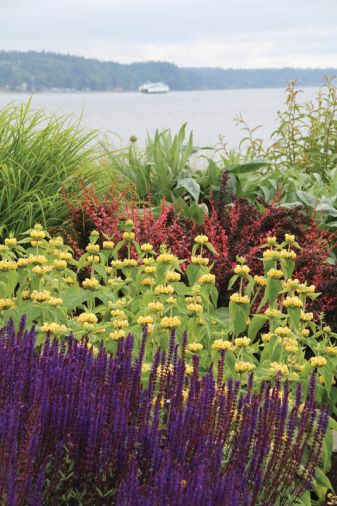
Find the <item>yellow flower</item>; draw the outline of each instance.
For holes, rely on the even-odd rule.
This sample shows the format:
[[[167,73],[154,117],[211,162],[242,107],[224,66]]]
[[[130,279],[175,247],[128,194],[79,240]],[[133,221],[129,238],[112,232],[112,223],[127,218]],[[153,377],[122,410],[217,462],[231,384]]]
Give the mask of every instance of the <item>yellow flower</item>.
[[[250,345],[251,341],[247,336],[243,336],[245,337],[240,337],[235,339],[234,342],[236,346],[241,347],[246,347]]]
[[[5,260],[1,260],[0,263],[0,271],[7,271],[16,270],[17,268],[18,267],[16,262],[12,261]]]
[[[68,331],[67,327],[65,325],[56,323],[57,322],[54,322],[50,323],[45,323],[40,327],[41,332],[45,333],[49,332],[54,334],[63,333],[67,333]]]
[[[58,306],[62,304],[63,303],[63,299],[61,298],[51,297],[48,301],[49,304],[53,306]]]
[[[178,258],[173,254],[169,253],[164,253],[157,256],[156,261],[158,263],[169,263],[178,262]]]
[[[233,349],[232,343],[230,341],[226,340],[218,339],[213,342],[212,347],[213,350],[218,350],[216,351],[224,350],[228,351]]]
[[[51,297],[50,291],[44,290],[45,291],[40,291],[34,290],[31,295],[31,299],[35,302],[37,303],[49,301]]]
[[[202,351],[203,347],[204,346],[200,343],[192,342],[187,345],[187,350],[193,353],[197,353],[201,351]]]
[[[57,270],[62,270],[66,268],[67,267],[67,263],[66,260],[54,260],[53,265],[53,267]]]
[[[32,246],[35,247],[42,247],[44,243],[43,242],[42,240],[36,241],[37,240],[32,240],[31,243]]]
[[[272,268],[267,272],[267,276],[270,278],[277,279],[281,279],[284,275],[284,273],[280,270]]]
[[[141,251],[144,252],[149,252],[153,250],[153,248],[152,244],[148,243],[145,243],[141,245]]]
[[[178,327],[181,323],[180,319],[176,316],[170,317],[165,316],[167,317],[163,317],[160,322],[160,326],[164,328],[174,328]]]
[[[8,309],[15,307],[15,305],[14,301],[10,298],[1,298],[0,301],[0,311]]]
[[[35,229],[30,232],[30,237],[37,240],[44,239],[45,237],[45,232],[41,230],[35,230]]]
[[[185,372],[188,376],[189,375],[193,374],[194,369],[193,365],[187,364],[185,364]]]
[[[291,234],[287,234],[287,232],[284,237],[286,242],[290,244],[294,243],[295,241],[295,235]]]
[[[255,283],[258,285],[263,287],[267,285],[267,281],[263,276],[255,275],[254,278]]]
[[[209,263],[209,259],[200,255],[195,255],[197,256],[192,255],[191,258],[192,265],[193,264],[207,266]]]
[[[110,337],[111,339],[116,341],[122,339],[126,337],[126,332],[122,330],[118,330],[110,333]]]
[[[154,279],[149,277],[145,277],[141,282],[141,285],[146,286],[150,286],[154,285],[155,281]]]
[[[50,247],[61,248],[64,246],[64,242],[62,237],[60,236],[58,236],[58,237],[50,239],[49,244]]]
[[[194,240],[195,243],[201,245],[203,245],[207,243],[208,241],[208,237],[205,235],[197,235]]]
[[[324,326],[323,329],[324,332],[329,333],[331,332],[331,327],[329,326]]]
[[[290,297],[291,296],[287,296],[283,303],[283,306],[287,308],[289,307],[292,308],[301,308],[303,305],[302,301],[296,296]]]
[[[185,302],[188,303],[202,303],[202,297],[198,295],[196,295],[192,297],[189,296],[185,297]]]
[[[270,341],[272,334],[270,333],[263,333],[261,336],[262,340],[264,343],[268,343]]]
[[[122,268],[123,266],[123,261],[121,260],[112,260],[111,262],[111,266],[115,268]]]
[[[274,332],[277,336],[281,337],[285,337],[291,335],[291,330],[287,327],[277,327]]]
[[[128,231],[124,232],[122,236],[124,240],[135,240],[135,233],[133,232],[126,232]]]
[[[214,284],[215,282],[215,276],[216,275],[208,273],[210,274],[205,274],[201,275],[199,279],[198,278],[198,283],[201,284]]]
[[[13,237],[14,238],[5,238],[5,242],[4,240],[5,245],[11,248],[17,246],[17,239]]]
[[[203,308],[201,304],[199,304],[191,303],[187,305],[187,309],[192,313],[200,314],[203,313]]]
[[[271,259],[275,260],[280,258],[280,255],[278,251],[269,249],[266,249],[263,253],[263,258],[266,259]]]
[[[83,328],[89,330],[93,330],[94,332],[95,326],[93,323],[87,322],[83,322],[82,325]]]
[[[86,279],[82,282],[82,286],[86,289],[94,289],[100,286],[100,285],[99,281],[95,278],[84,278]]]
[[[246,295],[242,296],[241,297],[239,293],[235,293],[230,296],[230,300],[232,303],[245,304],[245,305],[250,303],[249,297]]]
[[[85,313],[81,313],[77,318],[77,321],[80,323],[87,323],[96,324],[98,320],[95,314],[93,313],[89,313],[83,312]]]
[[[137,324],[142,325],[153,324],[153,322],[154,320],[152,316],[148,315],[146,316],[139,316],[137,319]]]
[[[30,298],[30,293],[28,289],[26,289],[22,291],[21,296],[22,299],[25,300]]]
[[[165,286],[166,285],[159,285],[155,287],[155,291],[154,289],[156,295],[164,294],[168,294],[170,295],[174,293],[175,291],[173,286],[169,285]]]
[[[282,281],[282,285],[283,289],[297,289],[297,288],[299,285],[300,284],[298,279],[289,279],[286,281]]]
[[[30,263],[28,259],[29,258],[19,258],[17,261],[17,266],[20,267],[26,267]]]
[[[250,372],[254,370],[255,369],[255,365],[249,362],[241,361],[237,361],[235,364],[235,371],[239,373]]]
[[[266,241],[268,242],[266,243],[272,246],[278,245],[277,244],[277,240],[276,236],[268,236]]]
[[[325,358],[320,356],[315,356],[310,358],[310,364],[315,367],[319,367],[324,366],[328,363],[327,362]]]
[[[289,251],[285,249],[282,249],[279,254],[280,254],[280,257],[287,260],[288,259],[290,259],[295,260],[297,256],[295,252],[293,251]]]
[[[92,253],[96,253],[100,251],[100,246],[97,244],[88,244],[86,247],[86,251]]]
[[[271,308],[267,308],[267,309],[264,314],[269,317],[272,318],[277,318],[281,317],[282,314],[280,310]]]
[[[126,314],[123,310],[119,309],[112,309],[111,311],[111,315],[112,317],[116,317],[124,319],[127,319],[127,315]]]
[[[97,255],[88,255],[86,260],[90,263],[99,263],[100,259],[101,258]]]
[[[249,274],[250,270],[249,266],[247,265],[241,265],[239,264],[235,266],[234,270],[235,274],[236,274],[240,276],[245,276]]]
[[[148,265],[150,266],[145,266],[143,270],[144,270],[145,273],[154,273],[156,270],[156,266],[152,266]]]
[[[158,302],[152,302],[148,303],[148,308],[157,312],[159,312],[163,311],[164,307],[164,305],[162,303]]]
[[[114,246],[115,245],[113,241],[109,241],[107,240],[102,242],[104,243],[102,244],[103,248],[109,250],[113,250]]]
[[[308,337],[310,333],[311,332],[307,329],[303,329],[302,331],[301,329],[300,335],[303,337]]]
[[[331,355],[337,355],[337,346],[327,346],[325,350],[326,352],[327,353]]]
[[[143,258],[142,260],[144,265],[146,266],[153,265],[155,262],[154,258]]]
[[[69,277],[64,278],[64,282],[68,285],[70,285],[74,284],[74,280],[71,276],[67,276]]]
[[[115,328],[121,329],[124,328],[128,328],[129,324],[127,320],[125,319],[118,318],[112,321],[112,326]]]
[[[67,261],[72,259],[73,258],[71,253],[67,251],[60,251],[59,256],[60,259],[63,260],[67,260]]]
[[[183,388],[182,393],[183,402],[186,402],[188,398],[189,394],[189,390],[188,389],[184,389]],[[184,481],[183,479],[181,483]]]
[[[47,266],[49,265],[43,266],[38,265],[34,267],[33,266],[32,272],[39,275],[40,276],[42,276],[52,271],[52,266]]]
[[[168,374],[172,374],[174,372],[174,368],[173,364],[170,364],[166,365],[160,365],[158,366],[156,371],[158,378],[164,377],[168,375]]]
[[[47,258],[43,255],[29,255],[28,258],[28,263],[34,265],[42,265],[47,263],[48,262]]]
[[[271,369],[270,367],[269,374],[272,375],[276,374],[281,371],[281,375],[287,375],[289,372],[288,366],[282,363],[276,362],[272,362],[271,365]]]
[[[312,312],[304,313],[306,312],[301,311],[301,315],[300,317],[301,321],[312,321],[314,316]]]
[[[146,373],[151,370],[151,366],[149,364],[145,363],[143,363],[141,368],[141,372],[144,373]]]
[[[293,354],[298,352],[299,350],[298,346],[296,345],[288,345],[284,346],[284,348],[287,353],[291,353]]]
[[[178,273],[174,271],[169,271],[166,273],[165,280],[167,282],[171,282],[180,281],[181,277],[180,273]]]
[[[305,286],[307,285],[302,284],[297,288],[297,292],[300,294],[307,294],[314,293],[315,291],[315,285]]]
[[[137,260],[133,259],[124,259],[123,262],[123,267],[133,267],[137,266]]]
[[[169,298],[168,296],[167,303],[170,304],[176,304],[177,300],[177,299],[171,296]]]

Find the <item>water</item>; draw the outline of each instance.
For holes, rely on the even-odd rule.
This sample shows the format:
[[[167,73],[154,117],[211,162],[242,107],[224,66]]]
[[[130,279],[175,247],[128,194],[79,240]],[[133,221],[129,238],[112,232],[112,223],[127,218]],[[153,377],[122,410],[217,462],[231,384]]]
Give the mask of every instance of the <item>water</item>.
[[[276,128],[276,111],[284,109],[285,95],[284,89],[247,89],[237,90],[173,92],[163,95],[150,96],[138,93],[55,93],[35,94],[32,99],[32,106],[36,109],[41,108],[60,114],[71,114],[78,119],[82,114],[82,126],[89,129],[99,129],[116,145],[125,145],[131,135],[136,135],[140,142],[144,141],[147,132],[151,134],[158,128],[162,129],[171,128],[175,133],[184,122],[188,122],[188,128],[193,129],[196,145],[216,145],[221,135],[229,147],[236,147],[244,134],[234,123],[234,117],[240,113],[251,127],[263,125],[258,134],[268,143],[271,132]],[[0,93],[0,108],[11,101],[20,102],[29,100],[28,94]],[[306,88],[301,100],[313,99],[316,93],[317,88]]]

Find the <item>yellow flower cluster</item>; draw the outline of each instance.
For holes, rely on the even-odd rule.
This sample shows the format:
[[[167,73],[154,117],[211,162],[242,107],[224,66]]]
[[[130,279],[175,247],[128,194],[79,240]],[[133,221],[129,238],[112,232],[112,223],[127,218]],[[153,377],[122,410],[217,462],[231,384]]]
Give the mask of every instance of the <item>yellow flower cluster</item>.
[[[5,241],[4,242],[6,246],[11,248],[17,246],[17,239],[15,238],[5,238]]]
[[[295,296],[289,297],[291,296],[287,296],[283,303],[283,306],[287,308],[299,308],[303,307],[303,302],[298,298],[300,297]]]
[[[86,289],[95,289],[100,286],[100,285],[99,281],[95,278],[84,278],[86,279],[82,282],[82,286]]]
[[[45,302],[50,300],[51,296],[51,295],[50,291],[44,290],[45,291],[40,291],[34,290],[31,295],[31,298],[33,302],[40,303]]]
[[[280,255],[278,251],[270,249],[268,249],[263,252],[263,258],[269,260],[273,259],[274,260],[279,259],[280,257]]]
[[[100,259],[101,258],[97,255],[88,255],[87,257],[87,261],[92,264],[97,263],[99,263]]]
[[[285,364],[277,362],[272,362],[271,365],[269,372],[270,375],[274,375],[280,372],[282,376],[283,375],[287,375],[289,372],[288,366]]]
[[[304,313],[306,312],[301,311],[301,315],[300,317],[301,321],[312,321],[314,316],[312,312]]]
[[[277,336],[282,337],[286,337],[291,335],[291,331],[289,327],[277,327],[274,332]]]
[[[193,374],[194,369],[193,365],[187,364],[185,364],[185,372],[188,376],[189,375]]]
[[[88,244],[86,247],[86,251],[92,253],[96,253],[100,251],[100,246],[97,244]]]
[[[199,277],[198,282],[200,285],[205,284],[214,284],[215,282],[215,275],[213,274],[207,273],[209,274],[204,274]]]
[[[49,304],[53,306],[57,306],[62,305],[63,301],[63,299],[61,298],[54,297],[50,297],[50,299],[48,301]]]
[[[138,260],[132,259],[124,259],[122,263],[123,263],[123,267],[136,267],[138,262],[136,261]]]
[[[235,274],[239,275],[240,276],[246,276],[249,274],[250,270],[249,266],[247,265],[241,265],[239,264],[235,266],[234,270]]]
[[[96,315],[93,313],[87,312],[89,313],[86,312],[82,313],[77,317],[77,321],[82,324],[85,323],[87,323],[96,324],[98,320]]]
[[[295,235],[291,234],[287,234],[286,232],[285,237],[285,241],[290,244],[294,243],[295,241]]]
[[[281,279],[284,275],[283,271],[281,270],[276,269],[272,268],[267,272],[267,276],[270,278],[275,279]]]
[[[145,243],[141,245],[141,251],[144,252],[150,252],[154,249],[153,248],[152,244],[148,243]]]
[[[40,230],[37,230],[35,229],[30,232],[30,236],[32,239],[39,240],[44,239],[46,236],[44,231]]]
[[[160,322],[160,326],[164,328],[175,328],[181,325],[181,321],[177,316],[169,317],[166,316],[162,318]]]
[[[168,271],[165,276],[165,281],[168,282],[175,282],[180,281],[181,277],[180,273],[178,273],[174,271]]]
[[[68,332],[68,328],[63,324],[59,324],[55,322],[49,323],[45,322],[40,328],[41,332],[45,333],[49,332],[55,334],[63,333],[67,333]]]
[[[14,302],[11,298],[1,298],[0,301],[0,311],[9,309],[15,307],[15,303]]]
[[[0,263],[0,271],[7,271],[16,270],[17,268],[18,267],[16,262],[12,261],[5,260],[1,260]]]
[[[265,287],[267,285],[267,281],[264,277],[264,276],[255,275],[254,278],[255,283],[260,286],[263,287]]]
[[[268,343],[270,341],[272,334],[270,333],[263,333],[261,336],[262,340],[264,343]]]
[[[236,346],[240,348],[242,347],[246,347],[250,345],[251,341],[247,336],[243,336],[245,337],[240,337],[235,339],[234,342]]]
[[[160,302],[151,302],[149,303],[148,304],[148,308],[154,311],[158,312],[162,312],[164,309],[164,305]]]
[[[35,265],[37,266],[33,267],[32,272],[40,276],[42,276],[52,271],[53,268],[51,266],[45,265],[46,266]]]
[[[149,316],[139,316],[137,320],[137,324],[142,325],[154,324],[153,323],[154,320],[152,316],[148,315]]]
[[[209,259],[200,255],[192,255],[191,258],[192,265],[193,264],[207,266],[209,263]]]
[[[195,243],[201,245],[203,245],[207,243],[208,241],[208,237],[205,235],[197,235],[194,240]]]
[[[250,362],[242,361],[237,361],[235,364],[235,371],[238,373],[251,372],[255,369],[255,365]]]
[[[277,318],[281,317],[282,314],[280,310],[273,308],[267,308],[264,314],[267,316],[271,318]]]
[[[141,285],[144,286],[151,286],[155,284],[155,280],[153,278],[149,277],[145,277],[141,282]]]
[[[103,248],[104,249],[109,250],[113,250],[113,249],[115,245],[113,241],[106,240],[105,242],[104,240],[102,244]]]
[[[158,263],[169,263],[178,262],[178,258],[173,254],[169,253],[163,253],[157,256],[156,261]]]
[[[173,286],[169,285],[165,286],[166,285],[159,285],[155,287],[155,293],[156,295],[167,294],[172,295],[175,291]]]
[[[282,249],[279,253],[281,258],[286,259],[290,259],[295,260],[297,256],[295,252],[291,250],[289,251],[285,249]]]
[[[191,303],[187,305],[187,310],[192,313],[200,314],[203,313],[203,306],[201,304]]]
[[[153,266],[149,265],[144,267],[144,272],[147,273],[147,274],[156,272],[156,266]]]
[[[327,360],[323,357],[320,356],[310,357],[310,364],[314,367],[319,367],[324,366],[327,364]]]
[[[277,237],[275,236],[268,236],[266,240],[269,245],[273,246],[277,245]]]
[[[127,319],[117,318],[112,321],[112,326],[115,328],[120,329],[127,328],[129,327],[129,323],[128,323]]]
[[[231,342],[227,340],[218,339],[213,342],[212,347],[213,350],[218,350],[216,351],[224,350],[229,351],[233,349],[233,346]]]
[[[287,281],[283,281],[282,284],[283,289],[293,289],[291,290],[297,289],[297,288],[299,285],[300,284],[298,279],[288,279]]]
[[[327,353],[331,355],[337,355],[337,346],[327,346],[325,350],[326,352]]]
[[[246,305],[250,303],[249,297],[246,295],[242,296],[238,293],[235,293],[230,296],[230,301],[233,303],[242,304]]]
[[[122,330],[118,330],[110,333],[110,338],[115,341],[117,341],[126,337],[126,332]]]
[[[126,240],[135,240],[135,233],[133,232],[129,232],[125,231],[122,236],[123,239]]]
[[[305,286],[307,285],[302,284],[297,288],[297,292],[300,294],[307,294],[314,293],[316,288],[315,285]]]
[[[204,346],[200,343],[194,342],[187,344],[187,350],[193,353],[197,353],[201,351],[202,351],[203,347]]]

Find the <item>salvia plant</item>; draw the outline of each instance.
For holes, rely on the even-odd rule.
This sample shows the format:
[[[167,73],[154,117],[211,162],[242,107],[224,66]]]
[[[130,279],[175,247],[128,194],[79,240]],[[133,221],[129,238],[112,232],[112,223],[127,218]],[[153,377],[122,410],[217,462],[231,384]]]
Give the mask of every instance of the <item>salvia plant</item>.
[[[305,400],[298,384],[294,401],[290,403],[288,382],[282,384],[279,376],[257,388],[251,375],[244,393],[238,380],[223,381],[225,351],[221,351],[217,377],[211,371],[200,377],[198,356],[194,357],[192,371],[185,362],[186,338],[179,350],[172,332],[167,353],[157,350],[150,370],[143,361],[146,331],[137,358],[132,358],[134,339],[131,335],[120,341],[114,354],[108,355],[102,345],[96,358],[86,340],[78,341],[70,335],[62,345],[48,336],[43,346],[36,349],[36,333],[34,328],[26,332],[24,318],[17,334],[11,321],[0,332],[0,503],[9,506],[70,505],[184,505],[265,506],[307,504],[328,423],[328,414],[325,406],[318,412],[314,398],[315,378],[311,376],[309,389]]]

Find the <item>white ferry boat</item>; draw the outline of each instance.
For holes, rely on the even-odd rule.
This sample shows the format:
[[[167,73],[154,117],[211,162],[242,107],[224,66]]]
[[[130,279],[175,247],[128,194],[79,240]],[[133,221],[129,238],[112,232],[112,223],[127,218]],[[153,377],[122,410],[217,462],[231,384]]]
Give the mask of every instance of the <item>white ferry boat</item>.
[[[139,92],[149,94],[155,94],[168,93],[170,90],[169,86],[162,82],[152,83],[148,82],[146,83],[145,83],[139,87]]]

